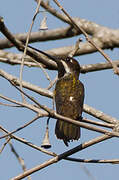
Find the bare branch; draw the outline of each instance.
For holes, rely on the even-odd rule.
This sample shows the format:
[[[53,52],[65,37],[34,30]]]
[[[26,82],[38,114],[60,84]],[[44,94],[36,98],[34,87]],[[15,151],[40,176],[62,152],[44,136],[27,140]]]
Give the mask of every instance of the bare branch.
[[[88,105],[84,104],[84,112],[85,112],[105,122],[106,122],[114,124],[118,123],[118,120],[117,119],[110,116],[106,114],[101,111],[97,110],[94,108]]]
[[[112,29],[98,25],[98,24],[85,20],[84,19],[76,18],[75,20],[77,24],[83,27],[85,31],[87,29],[88,29],[92,30],[93,34],[92,38],[94,42],[98,44],[98,46],[102,48],[103,49],[111,49],[117,47],[119,47],[119,40],[118,38],[119,30]],[[47,30],[47,32],[42,31],[40,32],[33,32],[31,33],[29,41],[30,43],[35,42],[45,41],[62,39],[72,37],[78,35],[78,33],[74,28],[70,27],[65,27],[67,28],[60,28],[52,30]],[[87,54],[88,52],[91,53],[98,51],[88,43],[87,42],[85,43],[80,43],[82,44],[79,51],[74,55],[76,55]],[[9,48],[14,46],[14,44],[11,44],[8,39],[0,39],[0,49]],[[22,33],[24,34],[13,34],[14,37],[19,40],[25,43],[27,35],[27,33]],[[58,54],[58,50],[57,49],[56,54]],[[68,49],[71,47],[67,47]],[[61,56],[60,53],[59,56]],[[62,49],[63,51],[63,48]]]
[[[29,40],[29,43],[40,42],[54,40],[62,39],[72,37],[78,35],[78,34],[75,29],[70,27],[70,26],[66,27],[60,28],[49,30],[47,30],[47,32],[42,31],[36,32],[31,32]],[[11,44],[9,40],[5,38],[5,39],[0,38],[0,49],[11,48],[15,45]],[[27,37],[27,33],[23,33],[21,34],[13,34],[13,36],[24,43],[25,43]]]
[[[47,88],[47,90],[48,90],[53,87],[53,86],[56,82],[58,78],[56,75],[56,78],[52,81],[51,82]]]
[[[59,57],[67,56],[75,48],[75,45],[65,46],[64,47],[54,48],[46,51],[46,53],[50,53],[52,55],[55,54],[55,56],[59,56]],[[94,41],[94,43],[96,43],[99,47],[103,49],[109,49],[109,48],[112,49],[113,47],[119,47],[119,44],[115,45],[114,41],[116,41],[116,39],[114,41],[110,39],[110,36],[112,36],[112,34],[109,35],[109,37],[105,37],[108,38],[108,40],[110,39],[110,41],[107,42],[107,40],[105,39],[106,41],[104,41],[104,38],[102,37],[102,39],[100,39],[96,37],[92,37],[92,39]],[[97,49],[94,47],[89,42],[82,42],[80,43],[80,49],[76,52],[75,56],[84,55],[84,54],[90,54],[95,52],[97,52]],[[113,41],[114,44],[108,42]],[[115,38],[117,38],[116,36]],[[105,32],[106,33],[106,32]],[[108,34],[108,33],[107,34]],[[103,34],[104,35],[104,34]],[[103,40],[103,41],[102,40]]]
[[[21,64],[22,54],[17,54],[9,52],[8,52],[1,50],[0,51],[0,62],[1,62],[12,65],[17,65]],[[39,65],[31,61],[33,61],[33,58],[32,58],[28,56],[25,57],[25,63],[23,64],[29,67],[39,67]]]
[[[23,106],[18,105],[8,104],[0,102],[0,105],[11,107],[15,107],[19,108],[20,107],[21,108]]]
[[[88,118],[83,118],[83,122],[90,123],[91,124],[100,126],[110,128],[114,128],[116,126],[114,124],[104,123],[91,120],[87,119]]]
[[[82,65],[81,68],[81,72],[84,73],[92,72],[97,71],[111,69],[112,67],[112,65],[111,64],[107,62],[108,63],[102,63],[92,64]],[[119,68],[119,60],[115,60],[117,61],[113,61]]]
[[[22,81],[22,85],[23,87],[35,92],[43,96],[46,96],[51,98],[52,96],[53,98],[53,93],[50,91],[46,89],[42,88],[38,87],[40,86],[33,85],[28,82],[24,81]],[[7,73],[4,71],[0,69],[0,76],[2,76],[3,77],[9,81],[14,82],[16,86],[19,86],[20,84],[20,82],[18,78],[14,76],[12,76],[12,75]]]
[[[49,114],[44,111],[33,105],[26,103],[28,104],[20,102],[19,102],[10,98],[7,97],[0,94],[0,98],[4,99],[8,101],[21,106],[29,109],[35,112],[40,116],[38,117],[42,116],[40,117],[45,116],[47,116]]]
[[[107,164],[108,163],[115,164],[119,164],[119,159],[107,159],[109,160],[102,159],[104,160],[98,159],[81,159],[66,157],[68,158],[64,158],[67,160],[76,162],[89,163],[103,163]]]

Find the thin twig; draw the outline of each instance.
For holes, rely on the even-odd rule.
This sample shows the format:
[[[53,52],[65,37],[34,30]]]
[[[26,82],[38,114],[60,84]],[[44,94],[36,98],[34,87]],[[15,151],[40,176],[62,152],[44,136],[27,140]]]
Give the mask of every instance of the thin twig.
[[[48,74],[45,70],[45,69],[42,64],[33,59],[34,62],[41,68],[47,79],[48,80],[51,82],[51,80]]]
[[[83,118],[83,122],[90,123],[88,124],[93,124],[99,126],[110,128],[112,128],[112,129],[116,126],[114,124],[106,123],[99,122],[85,118]]]
[[[112,117],[107,114],[102,112],[102,111],[96,109],[88,105],[84,104],[83,111],[84,109],[84,113],[85,112],[103,121],[109,123],[116,124],[118,121],[116,118]]]
[[[41,117],[37,116],[36,117],[32,119],[32,120],[20,127],[15,130],[14,130],[7,134],[0,137],[0,139],[7,137],[23,129],[28,126],[34,122]]]
[[[10,140],[9,143],[11,150],[17,159],[21,166],[24,172],[27,171],[26,166],[23,159],[22,159],[16,151],[14,147],[11,142]],[[31,177],[29,176],[26,177],[28,178],[26,179],[31,180]]]
[[[47,115],[46,116],[49,114],[47,113],[45,113],[42,111],[37,107],[33,105],[26,103],[28,104],[20,102],[7,97],[0,94],[0,98],[1,98],[8,101],[21,106],[29,109],[35,112],[40,116],[38,117],[43,116]]]
[[[10,136],[9,138],[7,138],[5,143],[3,145],[0,150],[0,154],[1,154],[5,147],[9,142],[11,138]]]
[[[73,50],[69,53],[69,56],[72,57],[75,55],[79,48],[79,45],[82,40],[79,38],[76,42],[76,43]]]
[[[30,27],[26,41],[24,52],[22,58],[22,62],[20,68],[20,88],[22,91],[22,79],[23,73],[24,59],[26,55],[28,45],[30,34],[31,33],[34,22],[37,15],[38,14],[41,1],[42,0],[39,0],[36,10],[35,14],[32,19],[32,23],[31,23]],[[22,99],[24,103],[25,100],[23,94],[21,92]]]
[[[51,82],[47,88],[46,89],[48,90],[53,87],[56,82],[58,78],[57,75],[53,81],[51,81]]]
[[[23,107],[19,105],[8,104],[0,102],[0,105],[11,107],[16,107],[14,108],[19,107],[17,108],[21,107],[19,108]]]
[[[96,176],[95,178],[94,175],[89,171],[87,167],[80,163],[80,166],[87,176],[92,180],[96,180]]]

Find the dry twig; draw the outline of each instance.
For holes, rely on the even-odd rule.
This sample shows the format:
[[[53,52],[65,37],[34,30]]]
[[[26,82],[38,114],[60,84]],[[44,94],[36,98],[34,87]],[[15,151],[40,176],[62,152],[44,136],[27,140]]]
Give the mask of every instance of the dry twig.
[[[7,138],[5,143],[3,145],[0,150],[0,154],[1,154],[5,147],[9,142],[11,138],[10,136],[9,138]]]
[[[28,126],[34,122],[41,117],[37,116],[36,117],[32,119],[32,120],[20,127],[15,130],[14,130],[11,132],[7,134],[0,137],[0,139],[5,138],[19,131]]]
[[[32,22],[30,26],[30,27],[26,41],[24,52],[22,58],[22,60],[20,70],[20,88],[22,91],[22,80],[23,72],[24,60],[27,50],[29,40],[30,34],[32,30],[33,25],[36,17],[38,13],[41,1],[42,0],[39,0],[36,10],[35,14],[32,20]],[[21,92],[22,99],[24,103],[25,100],[23,94]]]
[[[22,159],[16,151],[13,145],[12,144],[10,140],[9,143],[11,150],[17,159],[21,166],[24,172],[28,170],[27,169],[23,159]],[[28,178],[26,179],[31,180],[31,177],[29,176],[26,177]]]

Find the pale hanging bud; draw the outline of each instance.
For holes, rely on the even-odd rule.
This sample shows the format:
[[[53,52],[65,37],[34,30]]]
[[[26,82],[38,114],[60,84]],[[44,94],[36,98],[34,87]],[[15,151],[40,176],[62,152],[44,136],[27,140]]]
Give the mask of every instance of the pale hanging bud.
[[[47,122],[46,129],[43,141],[41,145],[41,147],[45,148],[46,149],[51,148],[51,145],[49,139],[49,129],[48,124],[49,126],[49,121],[50,117],[48,117]]]
[[[47,30],[48,29],[47,22],[46,24],[47,17],[45,15],[42,21],[41,22],[39,31],[40,30]]]
[[[46,129],[43,141],[41,145],[41,147],[45,148],[46,149],[51,148],[51,145],[49,139],[49,130],[47,126]]]

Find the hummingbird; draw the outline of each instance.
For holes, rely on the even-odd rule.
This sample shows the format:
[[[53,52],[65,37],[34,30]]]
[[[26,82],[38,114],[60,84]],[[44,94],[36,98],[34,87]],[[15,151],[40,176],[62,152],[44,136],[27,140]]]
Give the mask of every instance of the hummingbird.
[[[58,68],[58,79],[56,83],[54,96],[55,100],[56,108],[56,112],[61,115],[68,117],[74,120],[80,121],[82,120],[82,116],[84,97],[84,87],[83,83],[79,80],[80,68],[78,61],[71,57],[66,57],[66,58],[59,60],[61,61],[56,61]],[[55,133],[57,138],[63,140],[64,144],[67,146],[70,141],[77,140],[80,138],[80,127],[67,122],[61,121],[63,120],[58,119],[56,123],[55,129]]]
[[[68,117],[74,120],[81,121],[82,119],[82,115],[84,99],[84,87],[83,83],[79,80],[80,70],[80,65],[77,60],[76,60],[72,57],[66,56],[68,57],[62,58],[57,58],[48,54],[47,53],[37,49],[30,46],[27,46],[35,50],[51,59],[56,62],[58,69],[58,79],[56,83],[54,94],[54,96],[56,107],[56,112],[61,115],[67,117]],[[59,119],[58,119],[56,123],[55,129],[55,133],[57,138],[63,140],[64,144],[67,146],[70,141],[77,140],[80,138],[80,127],[72,124],[68,122],[63,121]]]

